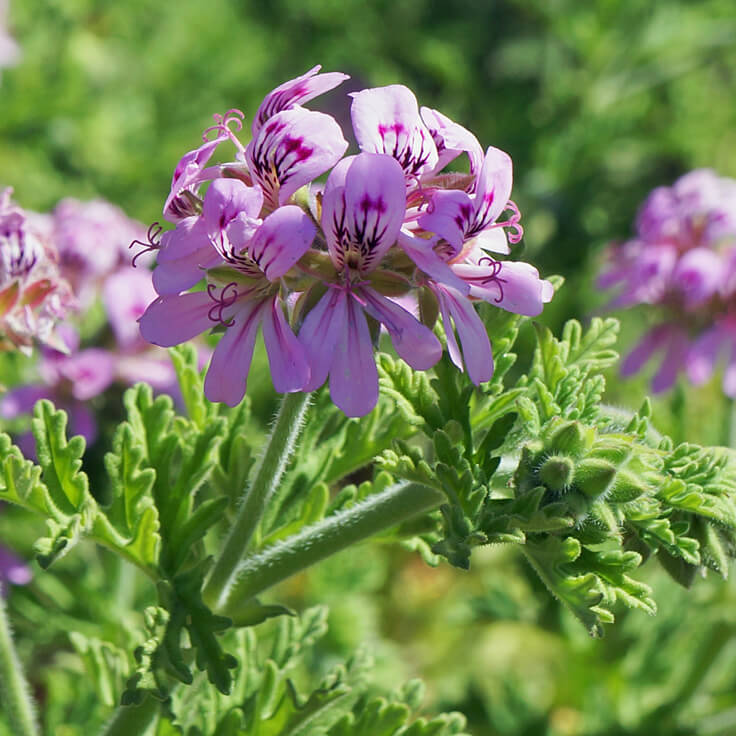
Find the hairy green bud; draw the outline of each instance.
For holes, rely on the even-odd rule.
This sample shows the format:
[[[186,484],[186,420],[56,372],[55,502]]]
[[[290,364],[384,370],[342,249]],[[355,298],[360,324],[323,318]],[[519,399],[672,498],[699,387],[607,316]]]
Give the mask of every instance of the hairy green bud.
[[[617,474],[609,495],[607,500],[617,503],[624,503],[632,501],[647,493],[648,489],[648,484],[637,475],[628,471],[620,471]]]
[[[607,492],[616,474],[616,467],[610,462],[606,460],[597,458],[586,458],[579,463],[575,469],[574,482],[576,486],[580,491],[591,499],[597,498]]]
[[[592,445],[593,434],[590,429],[585,427],[577,421],[563,422],[549,437],[547,445],[549,449],[553,451],[578,457],[582,455]]]
[[[572,459],[563,455],[552,455],[543,462],[538,471],[540,479],[544,485],[552,491],[559,492],[566,490],[570,487],[575,473],[575,466]]]

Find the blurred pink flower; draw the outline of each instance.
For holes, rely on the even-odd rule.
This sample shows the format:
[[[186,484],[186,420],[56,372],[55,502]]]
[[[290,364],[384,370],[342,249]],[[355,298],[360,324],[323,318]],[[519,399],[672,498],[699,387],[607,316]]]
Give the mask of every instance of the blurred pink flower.
[[[598,285],[603,288],[617,288],[618,292],[608,306],[615,308],[647,304],[660,322],[648,331],[623,362],[622,371],[626,376],[637,372],[656,354],[661,354],[661,362],[652,382],[653,392],[664,391],[673,385],[679,372],[685,372],[692,382],[699,384],[711,377],[719,357],[729,353],[722,389],[730,396],[736,396],[736,357],[734,353],[736,314],[736,180],[720,177],[711,170],[701,169],[686,174],[669,187],[659,187],[650,194],[637,216],[635,237],[625,243],[612,245],[608,251],[609,266],[599,275]]]

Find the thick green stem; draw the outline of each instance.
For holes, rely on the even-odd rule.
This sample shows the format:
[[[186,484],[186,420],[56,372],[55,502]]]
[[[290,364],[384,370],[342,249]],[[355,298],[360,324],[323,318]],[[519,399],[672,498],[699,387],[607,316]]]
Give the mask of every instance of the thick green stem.
[[[240,566],[228,599],[233,609],[266,589],[300,571],[354,544],[417,515],[435,508],[447,500],[445,495],[438,490],[419,483],[404,482],[390,487],[343,511],[337,513],[264,550],[258,554],[248,557]],[[227,615],[227,606],[222,606],[219,610]]]
[[[12,633],[7,613],[6,602],[0,593],[0,703],[2,703],[2,712],[13,734],[17,736],[34,736],[38,733],[34,716],[34,710],[28,686],[13,644]]]
[[[222,607],[226,602],[233,577],[262,518],[269,501],[278,488],[287,463],[301,429],[310,396],[305,393],[292,393],[284,396],[271,433],[252,483],[245,491],[236,519],[203,590],[205,601],[213,608]]]
[[[160,711],[160,703],[148,695],[140,705],[119,706],[112,719],[107,725],[101,735],[103,736],[142,736],[148,727],[153,723]]]

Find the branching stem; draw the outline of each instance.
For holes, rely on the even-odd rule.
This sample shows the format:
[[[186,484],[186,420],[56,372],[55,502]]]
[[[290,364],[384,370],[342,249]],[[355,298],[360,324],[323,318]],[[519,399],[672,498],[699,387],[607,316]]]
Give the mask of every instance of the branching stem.
[[[446,498],[442,492],[420,483],[401,482],[369,497],[350,508],[336,513],[317,523],[303,529],[297,534],[245,559],[239,567],[228,601],[234,608],[277,583],[306,568],[356,543],[420,514],[438,507]],[[226,615],[228,608],[226,604],[218,610]]]
[[[251,484],[245,489],[235,522],[223,546],[204,588],[204,600],[214,609],[223,607],[227,601],[234,575],[262,518],[269,501],[277,490],[293,448],[298,438],[309,402],[309,395],[301,392],[288,394],[284,396],[271,433]]]

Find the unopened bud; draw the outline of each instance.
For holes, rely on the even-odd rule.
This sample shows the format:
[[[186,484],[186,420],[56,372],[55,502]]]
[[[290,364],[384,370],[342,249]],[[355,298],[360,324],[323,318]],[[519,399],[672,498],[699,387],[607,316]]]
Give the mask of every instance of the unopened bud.
[[[587,434],[585,428],[578,422],[570,421],[572,422],[566,422],[553,432],[549,439],[548,444],[549,449],[561,453],[579,456],[586,450],[589,445]]]
[[[616,468],[613,464],[606,460],[595,458],[587,458],[579,463],[575,469],[574,482],[580,491],[590,498],[597,498],[607,491],[616,474]]]
[[[624,503],[632,501],[638,498],[647,492],[648,486],[646,482],[633,473],[626,471],[621,471],[617,475],[608,498],[611,501],[617,503]]]
[[[549,457],[544,461],[539,469],[539,477],[543,484],[552,491],[559,492],[569,488],[575,472],[575,467],[573,462],[569,457],[557,455]]]

